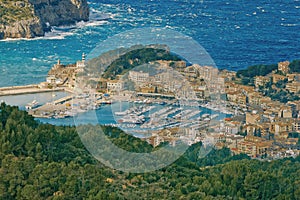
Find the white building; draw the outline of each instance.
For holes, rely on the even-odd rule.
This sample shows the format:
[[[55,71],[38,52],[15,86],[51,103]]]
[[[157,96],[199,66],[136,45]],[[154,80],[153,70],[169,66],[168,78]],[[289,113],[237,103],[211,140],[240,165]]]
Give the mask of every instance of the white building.
[[[110,91],[120,91],[124,89],[124,82],[120,80],[111,80],[107,81],[107,89]]]
[[[300,134],[300,120],[295,120],[295,122],[293,124],[293,128],[295,132],[299,132]]]
[[[141,83],[146,82],[149,78],[149,73],[144,72],[140,71],[141,72],[133,71],[129,71],[129,77],[128,75],[129,80],[131,80],[136,83]]]

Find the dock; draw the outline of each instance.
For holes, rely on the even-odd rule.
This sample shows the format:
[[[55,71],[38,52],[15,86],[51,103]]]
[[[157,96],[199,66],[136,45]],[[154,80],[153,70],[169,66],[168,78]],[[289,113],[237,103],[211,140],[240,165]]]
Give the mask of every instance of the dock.
[[[67,96],[57,100],[47,103],[41,106],[34,109],[29,110],[28,112],[33,116],[39,118],[45,118],[58,117],[62,118],[67,117],[66,111],[68,111],[73,108],[70,107],[73,96]]]
[[[54,105],[62,104],[69,101],[73,99],[73,96],[67,96],[65,97],[64,97],[52,102],[51,104]]]

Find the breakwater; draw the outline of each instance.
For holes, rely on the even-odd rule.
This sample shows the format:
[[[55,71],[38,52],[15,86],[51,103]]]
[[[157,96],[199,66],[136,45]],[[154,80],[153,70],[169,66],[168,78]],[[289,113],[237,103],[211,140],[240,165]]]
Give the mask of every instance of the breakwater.
[[[52,88],[54,89],[46,88],[40,88],[39,85],[32,84],[32,85],[17,86],[5,87],[0,88],[0,96],[21,95],[24,94],[43,93],[46,92],[51,92],[64,91],[64,88]]]

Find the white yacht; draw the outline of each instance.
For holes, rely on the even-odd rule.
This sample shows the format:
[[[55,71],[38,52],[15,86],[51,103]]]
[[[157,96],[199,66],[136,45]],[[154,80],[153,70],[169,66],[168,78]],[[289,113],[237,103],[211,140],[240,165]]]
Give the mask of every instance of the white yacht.
[[[24,107],[28,110],[33,109],[37,107],[38,107],[39,103],[35,100],[33,100],[33,101],[29,103]]]

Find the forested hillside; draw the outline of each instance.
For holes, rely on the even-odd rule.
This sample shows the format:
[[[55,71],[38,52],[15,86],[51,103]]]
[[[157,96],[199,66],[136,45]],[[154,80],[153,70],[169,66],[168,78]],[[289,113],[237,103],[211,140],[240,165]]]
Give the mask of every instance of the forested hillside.
[[[269,74],[273,71],[275,71],[276,72],[278,68],[278,64],[271,64],[267,65],[261,64],[260,65],[256,65],[247,67],[246,69],[238,70],[237,73],[237,77],[242,79],[242,83],[246,85],[254,85],[254,80],[255,76],[265,76]],[[300,73],[300,60],[294,60],[289,64],[290,72],[291,73]]]
[[[135,67],[154,61],[160,60],[177,61],[182,60],[177,56],[172,54],[168,51],[163,49],[159,49],[146,47],[145,48],[137,49],[131,51],[121,56],[117,59],[112,62],[106,69],[104,72],[103,77],[106,78],[115,79],[117,74],[118,75],[122,75],[126,73]]]
[[[77,135],[75,127],[61,126],[56,126],[38,123],[24,111],[19,111],[17,107],[12,107],[1,103],[0,111],[0,199],[110,199],[300,199],[300,158],[280,160],[271,162],[262,162],[255,160],[250,160],[246,155],[231,156],[229,149],[213,150],[207,158],[199,159],[198,155],[201,144],[196,144],[190,147],[187,152],[172,165],[151,173],[138,174],[126,173],[107,168],[93,158],[85,149]],[[149,144],[125,134],[117,128],[103,127],[106,134],[117,145],[127,150],[139,152],[147,152],[155,150]]]

